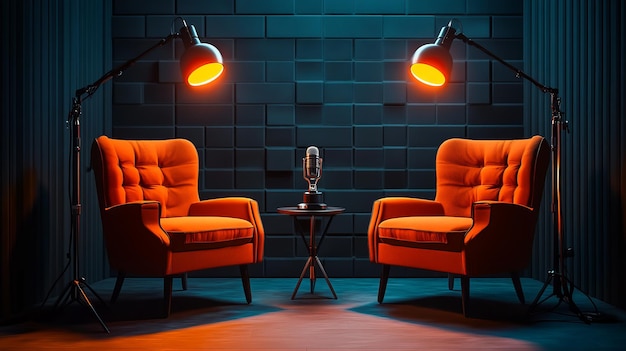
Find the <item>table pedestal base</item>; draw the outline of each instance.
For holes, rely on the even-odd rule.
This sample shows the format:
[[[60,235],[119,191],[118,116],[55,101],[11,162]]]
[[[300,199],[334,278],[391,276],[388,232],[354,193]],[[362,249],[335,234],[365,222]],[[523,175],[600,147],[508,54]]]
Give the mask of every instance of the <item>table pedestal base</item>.
[[[310,256],[307,261],[302,271],[296,286],[293,292],[291,299],[295,299],[295,297],[302,281],[308,269],[309,272],[310,286],[310,292],[314,294],[315,285],[316,281],[315,268],[316,264],[322,273],[326,282],[330,289],[333,295],[334,299],[337,299],[337,296],[332,285],[324,268],[321,262],[317,256]]]

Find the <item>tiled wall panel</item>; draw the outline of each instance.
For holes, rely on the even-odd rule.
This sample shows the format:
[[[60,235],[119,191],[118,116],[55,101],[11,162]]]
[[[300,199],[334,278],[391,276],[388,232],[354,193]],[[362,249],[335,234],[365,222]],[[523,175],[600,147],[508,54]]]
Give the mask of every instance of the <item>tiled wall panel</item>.
[[[482,53],[455,40],[451,50],[455,61],[452,82],[446,89],[429,90],[408,78],[409,58],[419,45],[433,41],[442,26],[457,17],[467,35],[514,64],[522,67],[522,1],[507,2],[456,0],[426,1],[240,0],[198,1],[185,0],[114,1],[112,24],[113,59],[120,64],[168,33],[172,21],[179,15],[195,26],[203,40],[220,48],[227,66],[224,77],[208,89],[193,90],[182,84],[177,60],[183,50],[179,40],[150,54],[114,83],[113,136],[154,138],[183,137],[194,141],[201,156],[201,192],[202,196],[250,195],[259,201],[268,238],[265,260],[252,274],[271,277],[299,275],[305,249],[299,237],[294,237],[291,219],[276,213],[276,207],[300,203],[306,183],[302,177],[301,160],[309,144],[319,146],[324,160],[323,176],[319,184],[328,204],[345,207],[347,212],[336,217],[320,253],[331,276],[378,276],[378,267],[368,262],[366,234],[372,202],[385,195],[434,196],[434,156],[441,141],[453,137],[524,137],[521,81]],[[229,271],[202,272],[207,275],[229,275]]]

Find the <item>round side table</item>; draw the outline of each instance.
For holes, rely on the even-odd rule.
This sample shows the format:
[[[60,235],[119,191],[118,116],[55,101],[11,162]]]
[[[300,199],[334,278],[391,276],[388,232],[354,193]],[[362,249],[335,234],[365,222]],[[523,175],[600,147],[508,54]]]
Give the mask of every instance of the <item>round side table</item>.
[[[309,256],[302,271],[291,298],[293,300],[307,271],[309,271],[310,287],[311,294],[314,292],[316,278],[315,271],[316,264],[323,275],[333,295],[334,299],[338,298],[325,270],[317,254],[334,216],[344,212],[346,208],[338,207],[328,207],[324,209],[302,209],[294,206],[292,207],[281,207],[277,208],[277,212],[283,214],[291,216],[298,231],[309,251]],[[328,219],[322,229],[319,242],[316,242],[315,235],[316,232],[315,227],[316,217],[327,217]],[[309,238],[308,243],[305,236],[305,232],[297,219],[309,217]]]

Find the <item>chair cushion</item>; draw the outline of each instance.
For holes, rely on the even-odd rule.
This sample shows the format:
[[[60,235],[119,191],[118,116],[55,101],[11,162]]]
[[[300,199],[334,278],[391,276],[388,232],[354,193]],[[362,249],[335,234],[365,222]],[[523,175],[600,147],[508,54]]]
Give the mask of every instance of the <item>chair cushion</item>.
[[[170,235],[171,247],[172,251],[185,251],[207,249],[241,245],[247,243],[252,242],[254,233],[254,227],[249,221],[238,218],[211,216],[191,216],[187,217],[177,217],[161,218],[160,222],[162,227]]]
[[[412,216],[408,217],[398,217],[385,220],[380,223],[378,227],[378,235],[381,242],[393,245],[439,249],[443,249],[455,251],[461,251],[464,234],[472,227],[473,223],[472,218],[463,217],[441,216]]]

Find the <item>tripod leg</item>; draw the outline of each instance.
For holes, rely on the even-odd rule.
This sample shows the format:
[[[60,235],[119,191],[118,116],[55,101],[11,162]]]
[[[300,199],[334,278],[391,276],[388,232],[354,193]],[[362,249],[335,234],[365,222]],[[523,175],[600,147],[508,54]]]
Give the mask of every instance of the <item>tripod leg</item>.
[[[542,287],[537,295],[529,307],[529,312],[531,312],[539,303],[539,301],[546,289],[550,284],[554,276],[554,272],[549,272],[549,276]]]
[[[579,308],[573,300],[572,294],[573,288],[573,284],[563,275],[550,270],[548,279],[545,283],[535,299],[528,309],[530,313],[536,306],[554,295],[558,297],[559,301],[555,307],[560,305],[561,302],[566,302],[569,306],[570,311],[574,313],[579,319],[587,324],[590,324],[590,320]],[[559,289],[552,294],[541,301],[539,301],[542,295],[547,287],[553,279],[555,280],[559,279],[558,284]]]
[[[106,307],[106,303],[104,301],[94,289],[86,283],[85,278],[81,278],[80,280],[80,284],[81,284],[88,288],[95,297]]]
[[[110,333],[110,331],[104,322],[100,317],[87,296],[81,286],[81,282],[75,279],[74,283],[76,288],[80,294],[84,303],[85,303],[99,322],[103,328],[107,333]],[[89,289],[93,291],[90,287]]]
[[[572,283],[565,277],[561,275],[562,282],[561,286],[563,289],[563,293],[562,300],[569,304],[570,311],[576,314],[581,320],[587,324],[590,324],[590,319],[584,314],[582,312],[576,304],[573,299],[572,294],[574,288]]]
[[[66,287],[61,294],[60,294],[55,303],[54,307],[55,311],[59,306],[60,305],[64,306],[68,304],[70,299],[72,296],[72,287],[73,287],[72,283],[71,283],[66,286]],[[61,301],[63,301],[62,305]]]

